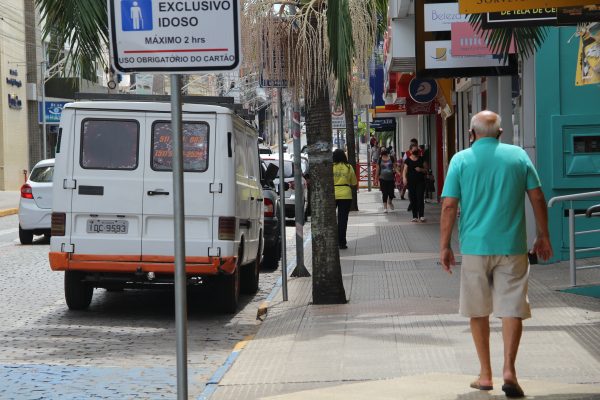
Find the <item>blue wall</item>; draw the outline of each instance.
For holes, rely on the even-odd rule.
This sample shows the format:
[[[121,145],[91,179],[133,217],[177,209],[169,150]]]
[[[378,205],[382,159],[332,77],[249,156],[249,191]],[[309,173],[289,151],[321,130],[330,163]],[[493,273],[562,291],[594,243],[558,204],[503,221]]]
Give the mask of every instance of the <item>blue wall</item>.
[[[573,174],[572,160],[573,156],[573,135],[600,135],[600,85],[592,85],[580,87],[575,86],[575,75],[579,42],[579,37],[573,35],[575,27],[551,28],[548,36],[543,46],[536,56],[536,135],[537,165],[547,199],[561,195],[600,190],[600,155],[576,155],[589,172],[579,174]],[[564,215],[564,205],[559,204],[550,209],[550,228],[552,241],[556,256],[555,260],[568,258],[568,223]],[[600,246],[600,235],[581,236],[577,241],[577,247]],[[577,219],[576,229],[580,230],[587,226],[598,228],[600,224],[600,218],[594,221]],[[578,202],[575,207],[582,210],[592,204],[600,203],[600,197],[594,201]]]

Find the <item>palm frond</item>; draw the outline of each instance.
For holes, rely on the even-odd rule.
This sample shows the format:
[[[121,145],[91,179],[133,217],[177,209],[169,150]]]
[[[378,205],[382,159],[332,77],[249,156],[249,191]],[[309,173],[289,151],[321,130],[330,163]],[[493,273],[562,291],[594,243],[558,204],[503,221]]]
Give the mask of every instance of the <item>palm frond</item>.
[[[483,35],[492,50],[493,53],[501,56],[506,60],[510,54],[510,50],[513,42],[517,53],[523,58],[526,58],[534,54],[542,45],[548,33],[547,27],[530,27],[500,28],[483,29],[482,24],[482,14],[472,14],[468,16],[470,23],[476,31]]]
[[[39,9],[44,20],[43,34],[44,38],[50,37],[52,42],[61,50],[65,47],[66,51],[65,73],[80,73],[85,76],[94,76],[96,66],[98,61],[103,62],[104,50],[108,45],[108,19],[105,1],[58,0],[36,0],[36,5]]]
[[[336,103],[340,104],[344,104],[345,97],[349,96],[350,88],[350,79],[352,68],[353,59],[355,51],[349,5],[348,0],[329,0],[327,10],[327,29],[330,46],[329,58],[331,71],[338,82],[338,88],[336,98]]]

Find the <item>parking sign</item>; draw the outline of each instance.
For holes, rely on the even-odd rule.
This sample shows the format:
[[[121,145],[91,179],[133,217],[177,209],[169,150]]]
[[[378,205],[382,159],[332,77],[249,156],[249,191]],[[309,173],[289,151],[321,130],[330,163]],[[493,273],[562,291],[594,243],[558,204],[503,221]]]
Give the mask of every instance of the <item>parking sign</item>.
[[[238,0],[213,0],[209,1],[191,0],[109,0],[109,28],[112,63],[116,70],[126,73],[139,72],[155,73],[175,72],[216,71],[236,69],[240,62],[240,53],[239,4]]]

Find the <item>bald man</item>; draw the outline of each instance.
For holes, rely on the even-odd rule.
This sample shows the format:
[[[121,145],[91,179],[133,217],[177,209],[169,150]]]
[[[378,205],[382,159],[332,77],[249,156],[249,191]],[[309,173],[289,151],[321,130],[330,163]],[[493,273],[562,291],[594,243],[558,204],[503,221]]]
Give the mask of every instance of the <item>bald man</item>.
[[[460,314],[470,319],[470,327],[480,363],[480,373],[478,379],[471,383],[472,388],[480,390],[493,390],[489,342],[490,333],[489,318],[490,314],[502,319],[504,349],[503,384],[502,388],[507,397],[517,398],[525,396],[517,380],[515,362],[522,332],[522,320],[529,318],[531,314],[527,295],[529,268],[527,249],[524,205],[526,193],[533,207],[537,229],[537,236],[532,251],[544,260],[551,258],[553,253],[549,238],[547,208],[539,177],[526,152],[519,147],[500,143],[499,138],[502,132],[500,116],[490,111],[484,111],[475,115],[471,120],[470,138],[473,142],[472,147],[458,153],[452,158],[442,194],[443,200],[441,223],[440,258],[443,269],[451,274],[455,263],[454,255],[451,245],[451,237],[459,206],[461,211],[459,231],[462,257],[460,300]]]

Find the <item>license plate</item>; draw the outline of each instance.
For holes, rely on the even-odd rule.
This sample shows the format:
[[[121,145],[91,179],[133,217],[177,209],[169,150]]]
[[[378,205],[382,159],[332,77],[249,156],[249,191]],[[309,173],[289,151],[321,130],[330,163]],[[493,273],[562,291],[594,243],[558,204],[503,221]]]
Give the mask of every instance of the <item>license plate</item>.
[[[116,234],[127,234],[128,230],[128,221],[122,220],[105,220],[89,219],[87,222],[87,233],[93,233]]]

